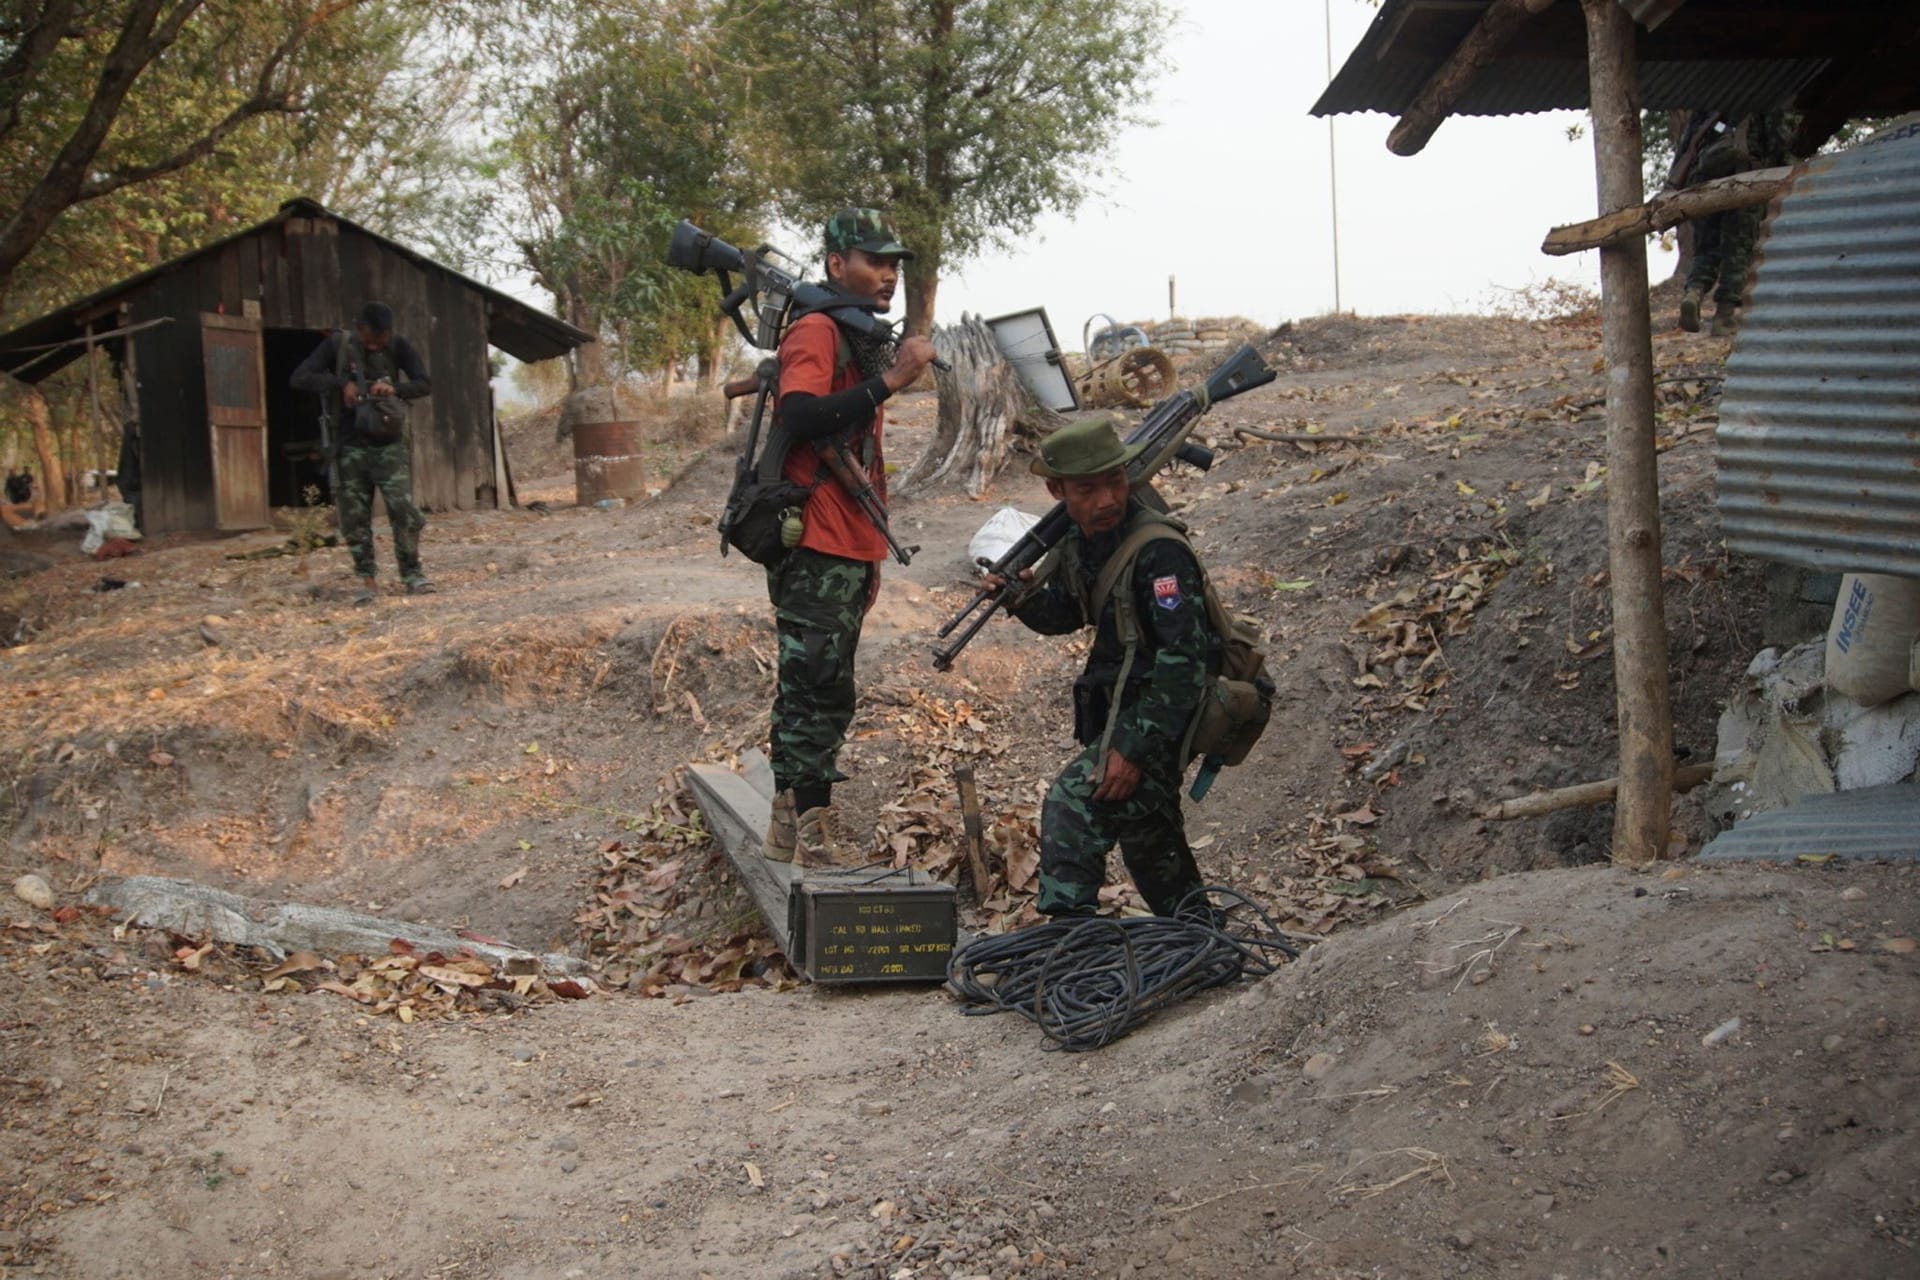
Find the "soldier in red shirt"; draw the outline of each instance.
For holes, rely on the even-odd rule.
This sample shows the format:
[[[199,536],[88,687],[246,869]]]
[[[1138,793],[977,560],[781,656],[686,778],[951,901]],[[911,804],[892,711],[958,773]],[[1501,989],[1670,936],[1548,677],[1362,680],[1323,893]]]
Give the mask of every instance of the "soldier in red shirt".
[[[765,845],[768,857],[805,866],[857,865],[866,860],[842,835],[831,802],[832,785],[847,779],[835,762],[855,709],[854,660],[864,615],[877,596],[880,563],[889,552],[882,533],[824,467],[812,443],[837,437],[866,470],[874,489],[884,502],[883,401],[913,383],[936,354],[928,338],[913,335],[895,343],[850,331],[818,308],[793,320],[781,340],[773,447],[786,449],[783,476],[812,489],[800,514],[799,540],[767,571],[778,636],[778,685],[772,714],[771,761],[778,789]],[[830,218],[824,230],[828,287],[839,304],[882,314],[890,309],[902,262],[912,257],[884,215],[874,209],[847,209]]]

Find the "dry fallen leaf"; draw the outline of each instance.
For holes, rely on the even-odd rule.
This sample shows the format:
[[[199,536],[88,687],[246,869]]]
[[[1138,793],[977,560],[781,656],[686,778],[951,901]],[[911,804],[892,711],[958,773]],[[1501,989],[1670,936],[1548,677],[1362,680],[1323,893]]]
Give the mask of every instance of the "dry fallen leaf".
[[[760,1168],[753,1162],[744,1162],[744,1168],[751,1186],[757,1189],[764,1189],[765,1181]]]
[[[299,951],[291,954],[281,963],[263,975],[263,979],[269,981],[291,974],[316,970],[326,967],[327,962],[315,953],[307,951]]]
[[[482,974],[442,965],[421,964],[417,971],[423,977],[440,984],[458,987],[475,987],[484,986],[493,981],[491,974]]]
[[[511,889],[528,874],[530,868],[526,865],[522,865],[499,881],[498,887],[502,889]]]

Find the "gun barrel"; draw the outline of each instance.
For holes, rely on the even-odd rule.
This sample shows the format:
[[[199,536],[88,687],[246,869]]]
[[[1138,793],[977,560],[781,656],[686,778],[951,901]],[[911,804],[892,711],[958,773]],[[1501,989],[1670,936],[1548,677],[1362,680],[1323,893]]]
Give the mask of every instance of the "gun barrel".
[[[1212,466],[1214,451],[1187,440],[1192,424],[1218,402],[1273,381],[1276,375],[1249,344],[1214,370],[1203,389],[1178,392],[1156,403],[1126,439],[1127,445],[1145,445],[1128,468],[1128,481],[1136,487],[1150,482],[1156,472],[1174,458],[1205,471]],[[989,568],[989,573],[1007,582],[1037,562],[1065,536],[1069,523],[1063,504],[1057,504]],[[969,604],[939,629],[938,638],[944,640],[958,630],[954,639],[935,646],[933,656],[936,669],[949,670],[957,656],[1007,600],[1007,593],[982,590]]]
[[[995,593],[989,589],[983,588],[977,592],[969,603],[938,629],[936,638],[945,638],[966,621],[981,605],[994,597]]]
[[[951,669],[955,660],[996,612],[1000,601],[1000,597],[993,597],[989,608],[978,611],[964,631],[947,644],[935,646],[933,656],[936,670],[946,671]]]

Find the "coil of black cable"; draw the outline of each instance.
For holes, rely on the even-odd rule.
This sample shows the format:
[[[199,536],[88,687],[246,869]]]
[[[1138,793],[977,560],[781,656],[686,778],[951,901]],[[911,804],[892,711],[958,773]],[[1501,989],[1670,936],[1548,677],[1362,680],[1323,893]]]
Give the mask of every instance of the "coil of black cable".
[[[946,978],[970,1015],[1015,1012],[1035,1023],[1050,1040],[1049,1047],[1075,1052],[1098,1049],[1128,1033],[1159,1010],[1209,988],[1265,976],[1299,953],[1266,913],[1243,894],[1222,886],[1209,886],[1187,897],[1173,917],[1083,918],[1056,920],[971,943],[950,957]]]

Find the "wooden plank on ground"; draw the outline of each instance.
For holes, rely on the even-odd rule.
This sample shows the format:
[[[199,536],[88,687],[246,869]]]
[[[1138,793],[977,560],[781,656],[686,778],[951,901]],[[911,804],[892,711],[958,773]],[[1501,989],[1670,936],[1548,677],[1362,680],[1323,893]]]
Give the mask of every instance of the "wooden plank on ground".
[[[687,780],[710,829],[715,833],[735,871],[783,951],[789,947],[788,902],[790,864],[770,861],[763,856],[762,842],[771,810],[771,799],[744,776],[720,765],[695,763],[687,767]]]
[[[775,778],[770,763],[765,754],[756,748],[750,748],[740,756],[740,772],[751,785],[771,802],[776,788]]]
[[[774,778],[764,754],[751,749],[741,755],[739,772],[719,764],[697,763],[687,765],[687,779],[696,802],[772,936],[794,966],[818,981],[886,981],[894,979],[867,977],[836,979],[809,967],[808,957],[795,955],[789,907],[792,864],[769,861],[763,854],[763,841],[771,811]],[[850,884],[860,891],[873,890],[875,903],[886,901],[887,889],[930,884],[924,873],[889,870],[884,863],[866,868],[818,874],[822,883],[831,878],[843,894]],[[957,929],[953,947],[962,947],[973,939]],[[910,980],[922,980],[929,975],[915,975]],[[952,910],[950,896],[945,910]]]

